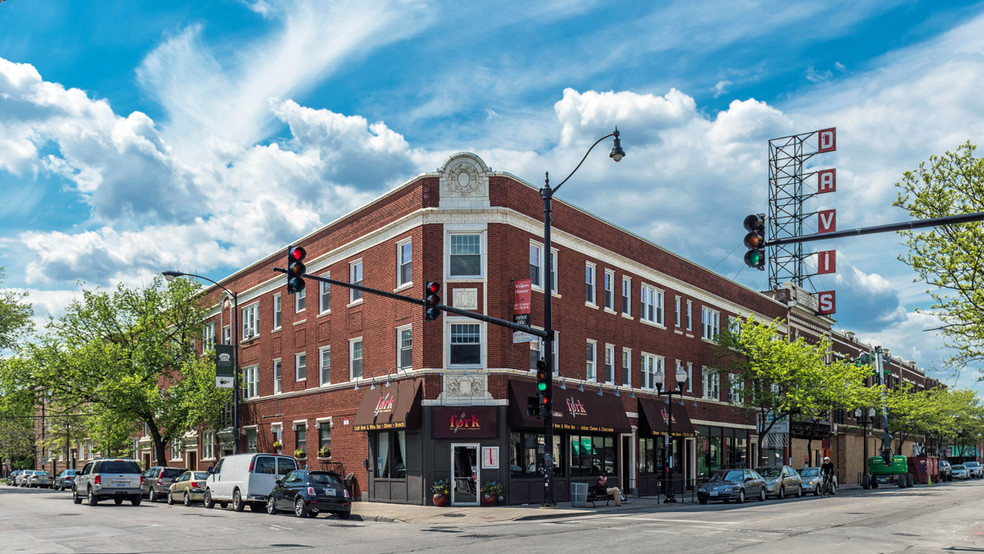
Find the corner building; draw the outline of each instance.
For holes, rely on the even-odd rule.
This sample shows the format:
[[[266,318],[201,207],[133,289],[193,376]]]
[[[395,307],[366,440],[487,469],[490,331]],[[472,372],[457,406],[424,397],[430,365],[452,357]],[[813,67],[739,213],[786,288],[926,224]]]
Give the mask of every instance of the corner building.
[[[789,316],[786,305],[716,274],[561,200],[553,202],[553,275],[544,275],[542,201],[537,188],[507,173],[491,171],[475,154],[457,153],[435,173],[424,174],[294,243],[307,249],[307,272],[419,299],[426,281],[440,281],[444,304],[506,320],[513,319],[514,282],[532,279],[532,326],[542,326],[544,291],[551,289],[556,337],[554,411],[555,500],[568,500],[572,482],[594,483],[601,471],[626,491],[644,496],[657,494],[657,478],[667,465],[674,479],[698,479],[723,466],[745,466],[758,454],[754,420],[728,399],[741,391],[709,371],[712,338],[732,317],[753,315],[765,321]],[[284,274],[273,270],[285,266],[285,248],[221,281],[239,295],[240,363],[243,379],[240,419],[242,450],[294,454],[311,467],[353,474],[357,498],[429,505],[434,481],[449,480],[453,505],[478,505],[483,483],[501,482],[506,504],[542,502],[543,480],[537,470],[545,448],[542,421],[527,414],[527,397],[535,395],[535,363],[540,357],[540,342],[514,343],[513,330],[449,313],[426,323],[419,305],[309,280],[303,294],[287,295]],[[184,456],[203,468],[232,451],[231,428],[186,435]],[[231,305],[219,288],[207,291],[214,308],[203,338],[204,349],[214,342],[231,342]],[[663,370],[670,382],[679,367],[688,377],[670,407],[654,388],[654,375]],[[673,421],[670,453],[663,446],[671,412]]]

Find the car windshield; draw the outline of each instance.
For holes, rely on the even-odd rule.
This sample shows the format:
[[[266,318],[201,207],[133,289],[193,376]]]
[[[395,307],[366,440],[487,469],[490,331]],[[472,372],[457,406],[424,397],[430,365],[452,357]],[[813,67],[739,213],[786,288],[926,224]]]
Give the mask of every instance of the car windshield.
[[[342,484],[338,477],[330,474],[325,474],[313,473],[309,475],[313,482],[317,484],[324,485],[341,487]]]
[[[206,472],[194,472],[194,479],[197,480],[204,480],[208,478],[208,473]]]
[[[726,481],[739,482],[743,481],[743,470],[721,470],[716,472],[710,481]]]
[[[950,468],[953,470],[963,470],[967,468],[963,465],[959,464],[958,465],[954,465]]]
[[[964,465],[966,467],[976,467],[980,464],[977,462],[965,462]]]
[[[167,478],[174,478],[182,474],[185,470],[178,468],[164,468],[162,477]]]
[[[99,472],[104,473],[117,473],[124,474],[128,473],[137,474],[142,473],[135,462],[132,461],[117,460],[113,461],[107,461],[100,463]]]
[[[766,478],[777,477],[780,475],[780,468],[759,468],[757,471],[761,476]]]
[[[799,472],[802,477],[816,477],[819,473],[819,468],[805,468]]]
[[[35,475],[41,477],[49,475],[44,471],[39,471],[35,473]]]

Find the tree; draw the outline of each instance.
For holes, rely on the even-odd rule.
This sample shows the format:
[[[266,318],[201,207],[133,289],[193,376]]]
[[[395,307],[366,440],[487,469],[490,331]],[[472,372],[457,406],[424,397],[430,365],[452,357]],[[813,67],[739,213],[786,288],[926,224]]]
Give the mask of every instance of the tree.
[[[764,324],[751,317],[717,335],[715,351],[717,370],[720,375],[734,374],[746,387],[736,400],[741,407],[755,413],[761,425],[759,436],[760,444],[766,444],[767,438],[777,423],[790,420],[793,414],[802,414],[811,419],[821,419],[834,407],[852,408],[860,404],[865,393],[863,385],[865,371],[842,361],[826,362],[831,343],[825,339],[814,345],[806,343],[803,336],[792,342],[780,332],[781,319]]]
[[[916,270],[918,279],[933,287],[926,292],[935,300],[931,308],[942,320],[941,330],[946,344],[955,352],[948,361],[957,368],[984,360],[984,242],[984,226],[980,221],[962,224],[935,227],[928,230],[900,231],[910,251],[898,258]],[[932,156],[915,171],[904,172],[902,181],[895,184],[899,191],[895,205],[904,208],[914,217],[922,219],[984,211],[984,159],[974,157],[975,146],[968,142],[952,152],[948,151],[942,156]]]
[[[33,309],[25,300],[28,294],[0,288],[0,457],[20,467],[33,467],[34,451],[33,434],[34,436],[32,395],[27,391],[22,391],[12,383],[3,380],[2,376],[10,372],[10,367],[16,358],[11,354],[15,354],[21,342],[33,328],[31,320]],[[5,276],[3,267],[0,267],[0,285],[3,281]]]
[[[46,337],[31,346],[31,367],[27,380],[30,385],[48,391],[60,406],[90,412],[89,425],[97,439],[98,449],[108,453],[128,452],[132,448],[131,436],[144,426],[152,438],[158,464],[166,464],[166,445],[180,438],[187,429],[219,420],[224,408],[231,399],[231,390],[215,388],[214,367],[210,357],[198,358],[194,343],[201,335],[204,312],[198,297],[200,287],[192,281],[178,280],[166,286],[160,277],[144,289],[130,289],[121,284],[112,293],[83,289],[82,298],[71,303],[62,317],[50,323]]]

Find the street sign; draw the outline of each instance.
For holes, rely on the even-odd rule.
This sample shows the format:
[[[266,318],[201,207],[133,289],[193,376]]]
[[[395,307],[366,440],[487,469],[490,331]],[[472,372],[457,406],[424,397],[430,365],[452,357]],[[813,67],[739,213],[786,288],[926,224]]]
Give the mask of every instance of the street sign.
[[[230,389],[234,387],[234,379],[231,377],[216,377],[216,387],[219,388],[230,388]]]
[[[513,336],[513,344],[524,343],[533,341],[538,340],[536,336],[529,333],[524,332],[520,331],[514,331]]]

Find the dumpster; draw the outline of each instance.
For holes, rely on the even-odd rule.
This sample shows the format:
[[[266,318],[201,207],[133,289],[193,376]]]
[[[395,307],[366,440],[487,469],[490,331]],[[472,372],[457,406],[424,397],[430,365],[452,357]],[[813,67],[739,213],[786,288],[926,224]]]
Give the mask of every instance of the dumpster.
[[[939,458],[935,456],[922,455],[908,458],[908,469],[910,474],[913,475],[916,483],[927,484],[927,477],[937,484],[940,480],[939,473]]]

